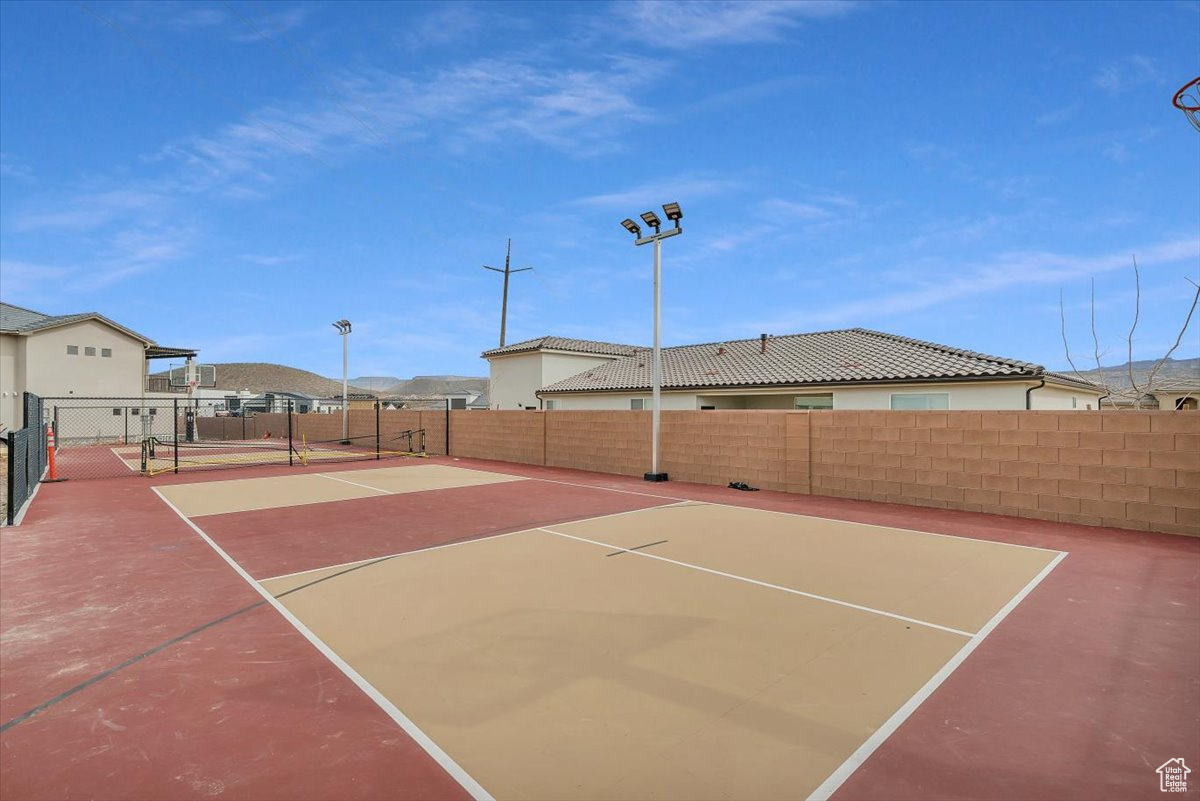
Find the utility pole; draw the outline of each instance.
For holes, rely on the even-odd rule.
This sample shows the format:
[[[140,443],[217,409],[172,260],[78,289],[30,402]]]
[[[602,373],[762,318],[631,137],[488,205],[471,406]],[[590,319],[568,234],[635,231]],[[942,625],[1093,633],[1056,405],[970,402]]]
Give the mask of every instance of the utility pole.
[[[510,274],[520,272],[532,270],[534,268],[523,268],[514,270],[510,268],[511,246],[511,238],[509,238],[506,253],[505,268],[502,270],[484,264],[483,268],[504,274],[502,302],[502,309],[499,347],[505,346],[505,339],[507,308],[507,300]]]

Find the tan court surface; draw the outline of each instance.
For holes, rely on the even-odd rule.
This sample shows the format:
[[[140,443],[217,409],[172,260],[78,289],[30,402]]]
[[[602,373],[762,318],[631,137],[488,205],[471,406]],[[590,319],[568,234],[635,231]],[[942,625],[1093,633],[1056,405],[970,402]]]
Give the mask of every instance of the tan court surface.
[[[385,468],[326,474],[309,474],[164,486],[158,490],[183,514],[190,517],[312,504],[394,494],[526,480],[520,477],[433,464]]]
[[[345,572],[346,567],[262,582],[274,595],[318,578],[328,579],[281,599],[293,613],[408,716],[498,799],[617,799],[628,798],[751,799],[803,798],[815,789],[970,640],[938,626],[953,625],[973,633],[1027,585],[1058,553],[721,506],[686,504],[551,527],[554,531],[630,548],[663,539],[669,542],[624,553],[539,529],[400,556]],[[866,611],[662,560],[650,554],[879,609]],[[933,627],[880,612],[930,618]]]

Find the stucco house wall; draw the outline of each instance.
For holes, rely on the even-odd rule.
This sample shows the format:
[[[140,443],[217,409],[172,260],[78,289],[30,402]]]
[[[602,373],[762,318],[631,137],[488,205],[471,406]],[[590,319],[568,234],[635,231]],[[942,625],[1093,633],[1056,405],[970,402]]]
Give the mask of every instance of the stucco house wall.
[[[730,394],[669,391],[662,392],[662,409],[691,410],[709,406],[721,409],[793,409],[796,396],[832,394],[834,410],[869,410],[890,409],[893,394],[947,393],[950,410],[1025,410],[1027,388],[1036,386],[1036,382],[988,382],[877,385],[860,387],[804,388],[781,391],[777,389],[742,389]],[[631,398],[644,398],[649,409],[651,393],[598,393],[556,393],[544,395],[544,399],[555,401],[557,409],[580,410],[608,410],[629,409]],[[1054,387],[1048,385],[1034,390],[1030,398],[1033,409],[1062,410],[1095,408],[1100,393],[1085,390]]]
[[[496,357],[489,360],[490,364],[489,375],[490,379],[489,396],[492,409],[509,410],[529,408],[538,409],[542,407],[535,392],[542,387],[611,361],[611,357],[583,354],[573,354],[538,351]],[[612,406],[588,406],[580,408],[617,408]]]

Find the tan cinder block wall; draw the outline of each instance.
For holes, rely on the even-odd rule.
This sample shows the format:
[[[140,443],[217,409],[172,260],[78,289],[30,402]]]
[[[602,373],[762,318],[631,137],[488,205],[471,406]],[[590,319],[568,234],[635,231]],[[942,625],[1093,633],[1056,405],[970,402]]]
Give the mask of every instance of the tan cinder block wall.
[[[458,410],[450,412],[450,455],[499,460],[540,465],[545,464],[545,412],[493,410],[484,411]]]
[[[725,411],[664,411],[660,467],[675,480],[722,485],[735,480],[766,489],[1026,517],[1053,521],[1200,536],[1200,413],[1165,411]],[[557,410],[550,412],[510,411],[451,411],[451,455],[634,475],[650,470],[650,412]],[[381,425],[385,432],[417,426],[426,428],[429,453],[444,450],[444,412],[382,412]],[[294,425],[324,439],[340,436],[340,415],[303,415]],[[286,415],[260,415],[247,421],[247,437],[286,435]],[[210,438],[218,423],[228,439],[241,438],[240,418],[201,419],[201,435]],[[351,412],[351,431],[374,431],[373,412]]]
[[[722,485],[737,481],[765,489],[789,491],[787,448],[787,412],[758,410],[709,410],[704,412],[686,411],[662,412],[662,470],[675,480]]]
[[[545,412],[546,444],[546,465],[626,475],[642,475],[650,470],[651,413],[647,411],[617,411],[581,410]]]
[[[811,477],[813,494],[1020,516],[1053,521],[1200,535],[1200,415],[1168,411],[1073,412],[1069,411],[964,412],[823,411],[811,413]]]

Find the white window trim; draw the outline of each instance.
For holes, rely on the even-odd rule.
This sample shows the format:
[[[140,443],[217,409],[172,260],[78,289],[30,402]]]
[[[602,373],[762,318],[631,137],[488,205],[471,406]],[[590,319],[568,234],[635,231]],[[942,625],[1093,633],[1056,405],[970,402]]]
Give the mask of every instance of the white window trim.
[[[630,410],[646,410],[646,400],[643,398],[630,398]],[[635,403],[641,406],[634,406]]]
[[[918,411],[933,410],[940,411],[944,409],[896,409],[894,405],[894,398],[899,397],[926,396],[944,396],[946,399],[946,406],[944,410],[950,410],[949,397],[950,393],[948,392],[898,392],[890,393],[889,398],[889,410],[906,411]]]
[[[834,401],[833,392],[827,393],[812,393],[793,395],[793,410],[830,410],[834,408]],[[830,405],[827,407],[798,406],[797,403],[801,398],[828,398]]]

